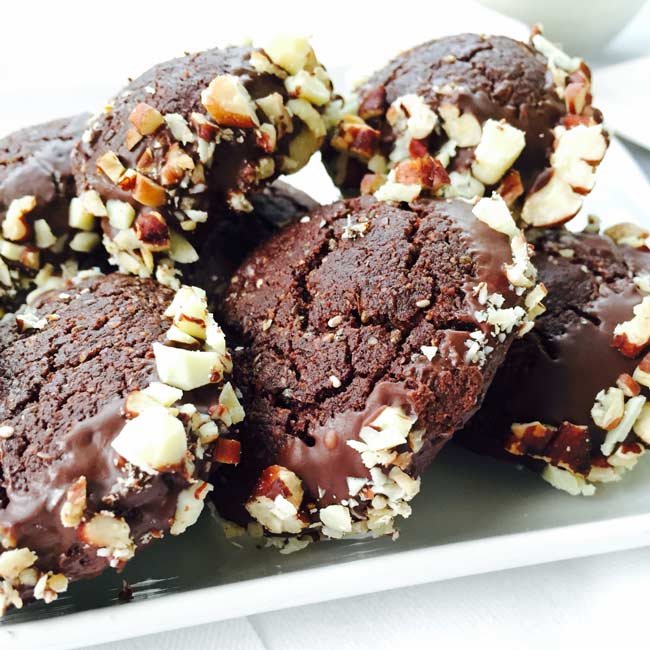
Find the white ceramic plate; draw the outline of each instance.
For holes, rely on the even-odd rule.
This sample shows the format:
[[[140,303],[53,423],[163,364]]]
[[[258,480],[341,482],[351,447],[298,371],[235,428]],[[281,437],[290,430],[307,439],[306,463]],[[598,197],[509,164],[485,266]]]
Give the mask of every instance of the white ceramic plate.
[[[132,560],[121,577],[111,572],[94,581],[75,584],[52,605],[35,604],[7,614],[0,624],[1,650],[49,650],[73,648],[281,608],[483,572],[643,546],[650,544],[650,460],[644,458],[622,483],[604,487],[592,498],[575,498],[552,489],[532,473],[449,446],[424,476],[422,493],[414,500],[414,516],[403,523],[401,537],[396,543],[387,539],[323,543],[286,557],[271,549],[259,549],[249,542],[244,549],[225,539],[219,522],[207,515],[185,535],[155,544]],[[646,206],[650,205],[650,186],[622,146],[614,141],[600,172],[598,188],[589,199],[590,209],[607,216],[609,221],[634,218],[647,223]],[[316,167],[301,176],[301,185],[322,200],[328,198]],[[117,600],[123,576],[134,590],[134,600],[126,605]]]
[[[76,647],[303,604],[500,569],[600,553],[650,544],[650,462],[642,463],[620,484],[607,487],[591,498],[574,498],[551,489],[532,473],[449,446],[424,478],[425,491],[413,501],[415,516],[404,523],[399,541],[389,539],[323,543],[286,557],[272,549],[240,548],[225,539],[219,523],[209,515],[183,536],[155,544],[132,560],[123,574],[134,590],[134,600],[126,605],[117,601],[122,579],[110,572],[97,580],[72,585],[68,593],[50,606],[35,604],[9,613],[0,625],[1,650],[50,650]]]

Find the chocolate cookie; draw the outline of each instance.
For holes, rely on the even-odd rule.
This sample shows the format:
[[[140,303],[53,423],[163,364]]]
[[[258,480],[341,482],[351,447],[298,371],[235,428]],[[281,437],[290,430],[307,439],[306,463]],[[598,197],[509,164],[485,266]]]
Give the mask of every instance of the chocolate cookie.
[[[233,488],[249,495],[246,511],[271,533],[320,533],[332,537],[369,533],[375,536],[394,533],[394,518],[411,514],[409,502],[419,490],[421,472],[447,440],[473,414],[513,338],[530,327],[541,292],[533,290],[535,273],[528,259],[528,247],[501,198],[484,199],[475,206],[463,201],[421,200],[400,208],[365,197],[323,207],[272,237],[243,263],[233,278],[224,309],[224,326],[236,347],[235,364],[248,415],[241,441],[249,463],[232,481],[250,482]],[[216,488],[216,498],[234,492]]]
[[[100,243],[100,237],[94,230],[92,220],[78,220],[76,212],[70,210],[70,202],[76,193],[71,166],[71,151],[86,127],[89,115],[84,114],[26,128],[13,133],[0,140],[0,224],[1,228],[0,251],[0,308],[11,311],[20,303],[23,293],[34,284],[33,278],[48,264],[57,265],[71,258],[82,259]]]
[[[529,45],[501,36],[462,34],[431,41],[400,54],[359,88],[347,107],[343,107],[329,138],[330,149],[324,154],[336,183],[349,193],[373,193],[381,200],[412,200],[421,194],[470,198],[498,191],[527,225],[544,226],[559,224],[577,214],[584,196],[593,187],[595,166],[603,157],[607,144],[600,113],[591,107],[591,75],[588,67],[580,59],[569,57],[535,31]]]
[[[95,120],[74,152],[75,173],[80,190],[96,191],[103,200],[99,216],[108,216],[105,244],[121,271],[150,277],[156,266],[154,255],[182,264],[195,262],[199,256],[186,235],[200,230],[203,223],[220,217],[227,207],[234,212],[251,212],[254,208],[249,195],[278,176],[300,169],[323,142],[326,130],[322,115],[331,98],[331,82],[306,39],[278,38],[264,50],[247,47],[216,48],[156,65],[126,86],[114,99],[107,110]]]
[[[593,495],[596,483],[619,480],[625,471],[632,468],[650,443],[650,404],[646,404],[650,382],[650,356],[642,356],[650,343],[650,252],[618,244],[607,236],[559,230],[531,233],[537,251],[535,259],[540,279],[548,289],[547,310],[538,320],[530,334],[514,343],[504,364],[498,372],[480,411],[457,439],[467,446],[481,452],[526,462],[554,486],[575,494]],[[624,239],[630,228],[617,227],[609,232]]]
[[[279,180],[261,191],[250,196],[254,209],[252,213],[244,215],[228,212],[213,221],[211,226],[197,246],[200,263],[180,266],[184,283],[205,287],[210,303],[210,308],[218,310],[228,285],[229,279],[246,256],[258,245],[279,229],[301,218],[318,207],[318,203],[306,194]]]
[[[83,279],[63,292],[45,294],[34,308],[24,309],[2,327],[14,328],[0,355],[0,549],[0,612],[31,597],[49,602],[67,587],[68,581],[95,576],[109,565],[120,569],[138,548],[166,534],[178,535],[197,520],[211,486],[203,480],[213,462],[238,463],[239,443],[230,434],[244,414],[232,385],[223,378],[233,368],[223,334],[207,311],[205,294],[196,287],[183,287],[176,293],[151,281],[117,274]]]

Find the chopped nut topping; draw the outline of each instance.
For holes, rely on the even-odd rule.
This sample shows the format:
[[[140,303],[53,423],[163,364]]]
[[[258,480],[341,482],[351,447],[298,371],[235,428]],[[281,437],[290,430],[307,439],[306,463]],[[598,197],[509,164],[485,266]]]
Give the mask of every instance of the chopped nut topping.
[[[299,510],[303,501],[304,493],[301,480],[295,473],[280,466],[275,465],[265,469],[262,473],[252,495],[245,505],[246,509],[252,517],[270,532],[276,534],[287,533],[298,534],[306,527],[308,522],[300,516]]]
[[[617,443],[623,442],[630,432],[635,422],[639,416],[646,401],[646,397],[639,395],[628,399],[625,405],[624,414],[618,425],[608,431],[606,438],[601,447],[602,455],[609,456],[613,452]]]
[[[504,199],[498,194],[494,193],[491,198],[483,198],[475,205],[472,211],[475,216],[481,221],[485,223],[493,229],[512,238],[518,235],[519,231]]]
[[[639,364],[636,368],[633,374],[632,380],[637,383],[637,387],[639,384],[646,387],[650,387],[650,354],[646,354],[642,359]]]
[[[79,528],[79,536],[85,542],[98,548],[97,555],[108,558],[111,566],[118,567],[133,557],[135,549],[135,545],[130,535],[130,528],[127,522],[121,517],[116,517],[111,511],[100,511],[88,522],[82,523]]]
[[[38,560],[37,555],[27,548],[20,548],[6,551],[0,554],[0,577],[12,581],[19,577],[22,572],[32,566]]]
[[[352,521],[349,509],[342,505],[330,505],[320,510],[319,515],[323,525],[323,534],[333,538],[339,539],[352,532]]]
[[[410,137],[419,140],[428,137],[438,123],[438,117],[426,103],[423,98],[415,94],[409,94],[397,98],[391,105],[386,114],[387,121],[392,126],[394,131],[399,134],[407,132]]]
[[[472,165],[472,175],[485,185],[491,185],[497,183],[520,155],[525,146],[525,136],[524,132],[504,122],[489,119],[484,124],[480,142],[476,148]]]
[[[310,103],[303,99],[292,99],[287,102],[286,106],[290,114],[294,115],[304,122],[316,138],[323,138],[326,134],[325,124],[321,115]]]
[[[80,476],[67,491],[66,499],[61,509],[60,516],[62,525],[66,528],[76,528],[81,522],[86,507],[87,491],[87,484],[85,476]]]
[[[189,127],[184,117],[178,113],[169,113],[164,116],[164,119],[174,138],[184,145],[194,143],[196,139],[194,134]]]
[[[152,406],[127,422],[118,435],[112,442],[112,446],[119,455],[145,472],[154,474],[158,471],[180,466],[184,459],[187,449],[187,443],[185,429],[181,421],[169,413],[165,407],[159,406]]]
[[[419,195],[422,189],[421,185],[417,184],[408,185],[400,183],[395,180],[395,170],[391,170],[387,182],[380,186],[378,190],[374,193],[375,198],[380,201],[410,202],[416,199]]]
[[[241,446],[239,441],[225,438],[218,438],[216,449],[213,457],[216,462],[227,464],[235,465],[239,464],[241,456]]]
[[[585,478],[567,469],[559,468],[553,465],[547,464],[542,473],[542,478],[554,487],[575,496],[581,495],[586,496],[592,496],[595,492],[595,487],[587,482]]]
[[[606,390],[602,390],[597,394],[595,403],[591,410],[591,415],[594,422],[597,426],[608,431],[616,427],[622,421],[624,410],[624,394],[621,389],[612,387]]]
[[[101,239],[99,234],[94,232],[78,232],[74,236],[69,243],[70,249],[79,252],[88,253],[95,249],[100,243]]]
[[[622,373],[617,379],[616,386],[621,389],[626,397],[634,397],[640,393],[640,385],[633,377],[626,373]]]
[[[368,161],[377,153],[379,143],[380,135],[379,131],[369,126],[362,120],[355,116],[349,115],[344,117],[338,124],[337,133],[331,138],[331,145],[339,151],[348,152],[362,160]]]
[[[291,96],[304,99],[316,106],[323,106],[329,102],[331,97],[331,92],[329,86],[315,76],[303,69],[286,79],[284,83],[287,91]]]
[[[181,149],[176,142],[170,148],[166,155],[165,162],[160,173],[160,179],[163,186],[168,186],[175,185],[181,182],[187,172],[191,172],[195,166],[193,159]]]
[[[102,172],[114,183],[118,182],[126,170],[120,161],[117,155],[112,151],[108,151],[98,158],[96,164],[97,169]]]
[[[52,231],[48,223],[45,219],[38,219],[34,221],[34,234],[36,246],[40,249],[46,249],[50,248],[56,244],[57,240]]]
[[[633,358],[639,354],[650,342],[650,296],[645,296],[642,301],[633,308],[633,318],[628,321],[619,324],[615,327],[612,345],[617,348],[626,356]]]
[[[20,198],[12,200],[8,208],[4,219],[2,223],[2,233],[5,238],[12,241],[21,241],[29,235],[29,227],[25,217],[37,207],[36,197],[29,195]]]
[[[394,169],[395,179],[399,184],[406,185],[419,185],[422,189],[427,189],[434,193],[450,183],[450,178],[441,163],[430,156],[401,161]]]
[[[140,135],[144,136],[152,134],[166,122],[161,113],[151,106],[145,103],[138,103],[128,118],[129,121]]]
[[[482,127],[474,115],[468,112],[461,114],[457,105],[447,103],[443,103],[438,110],[443,121],[443,128],[449,138],[455,142],[458,147],[472,147],[480,144],[482,132]]]
[[[263,49],[273,63],[290,73],[292,75],[296,75],[303,69],[308,70],[312,69],[315,62],[315,54],[307,39],[302,37],[288,36],[277,36]]]
[[[640,248],[647,247],[647,242],[650,235],[649,231],[634,223],[623,222],[615,225],[605,230],[604,234],[611,238],[614,242],[620,245],[627,245],[636,248]]]
[[[184,533],[188,528],[196,523],[203,509],[205,499],[213,489],[213,486],[203,481],[195,481],[187,488],[179,494],[174,520],[169,533],[176,536]]]
[[[149,207],[158,207],[163,205],[166,201],[166,191],[163,187],[140,173],[136,173],[135,180],[135,186],[133,192],[133,198],[140,203]]]
[[[260,123],[257,117],[255,106],[248,92],[239,78],[233,75],[226,74],[216,77],[201,94],[201,100],[207,111],[219,125],[228,127],[245,128],[259,127]]]
[[[600,124],[587,126],[581,124],[569,129],[559,126],[554,130],[556,145],[550,161],[551,166],[545,183],[534,186],[523,207],[522,218],[526,223],[539,227],[559,224],[573,217],[579,210],[582,205],[582,195],[591,190],[595,181],[595,166],[603,157],[607,148],[607,141]]]
[[[640,413],[633,426],[633,431],[646,445],[650,445],[650,404],[644,402]]]
[[[135,209],[128,203],[117,200],[108,200],[106,203],[106,210],[107,208],[109,222],[112,227],[118,230],[125,230],[131,227],[135,218]]]

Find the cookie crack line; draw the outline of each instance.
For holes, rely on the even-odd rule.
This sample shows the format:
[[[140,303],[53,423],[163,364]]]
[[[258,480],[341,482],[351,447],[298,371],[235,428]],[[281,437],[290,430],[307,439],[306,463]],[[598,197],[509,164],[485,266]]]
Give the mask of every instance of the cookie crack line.
[[[302,331],[306,331],[309,327],[310,323],[309,316],[309,308],[313,302],[314,298],[309,289],[307,280],[309,275],[321,268],[322,265],[327,257],[331,252],[329,248],[329,241],[335,238],[334,230],[330,226],[326,237],[319,249],[314,254],[300,269],[300,274],[294,280],[294,286],[290,288],[296,303]]]

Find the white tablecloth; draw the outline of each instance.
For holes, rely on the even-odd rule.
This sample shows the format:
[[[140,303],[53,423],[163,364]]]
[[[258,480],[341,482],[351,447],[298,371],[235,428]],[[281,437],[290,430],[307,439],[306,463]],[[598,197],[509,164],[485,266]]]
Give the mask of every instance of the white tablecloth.
[[[3,36],[0,42],[0,134],[21,126],[97,106],[131,75],[137,74],[154,62],[221,42],[236,42],[249,35],[257,36],[279,31],[314,33],[320,56],[334,68],[351,67],[350,77],[370,70],[399,49],[441,34],[457,31],[499,32],[525,38],[526,30],[513,21],[497,17],[466,0],[441,3],[398,2],[391,5],[331,1],[322,4],[323,14],[317,14],[317,3],[233,3],[115,2],[21,2],[3,6]],[[259,615],[175,632],[97,646],[97,650],[291,650],[295,648],[352,650],[415,647],[467,648],[472,647],[526,650],[573,647],[598,648],[648,647],[646,624],[650,585],[650,548],[489,574]],[[616,61],[650,53],[650,7],[646,6],[636,23],[598,57],[599,62]],[[632,119],[637,111],[647,121],[648,81],[641,90],[635,86],[635,101],[622,120]],[[606,91],[615,94],[618,108],[624,88],[612,87],[610,73]],[[600,96],[598,106],[606,104],[609,98]]]
[[[442,648],[450,650],[478,647],[484,650],[542,650],[571,648],[606,649],[648,647],[647,612],[650,589],[650,548],[638,550],[487,574],[275,612],[117,643],[95,646],[96,650],[287,650],[302,648],[313,650],[351,650],[419,648]]]

